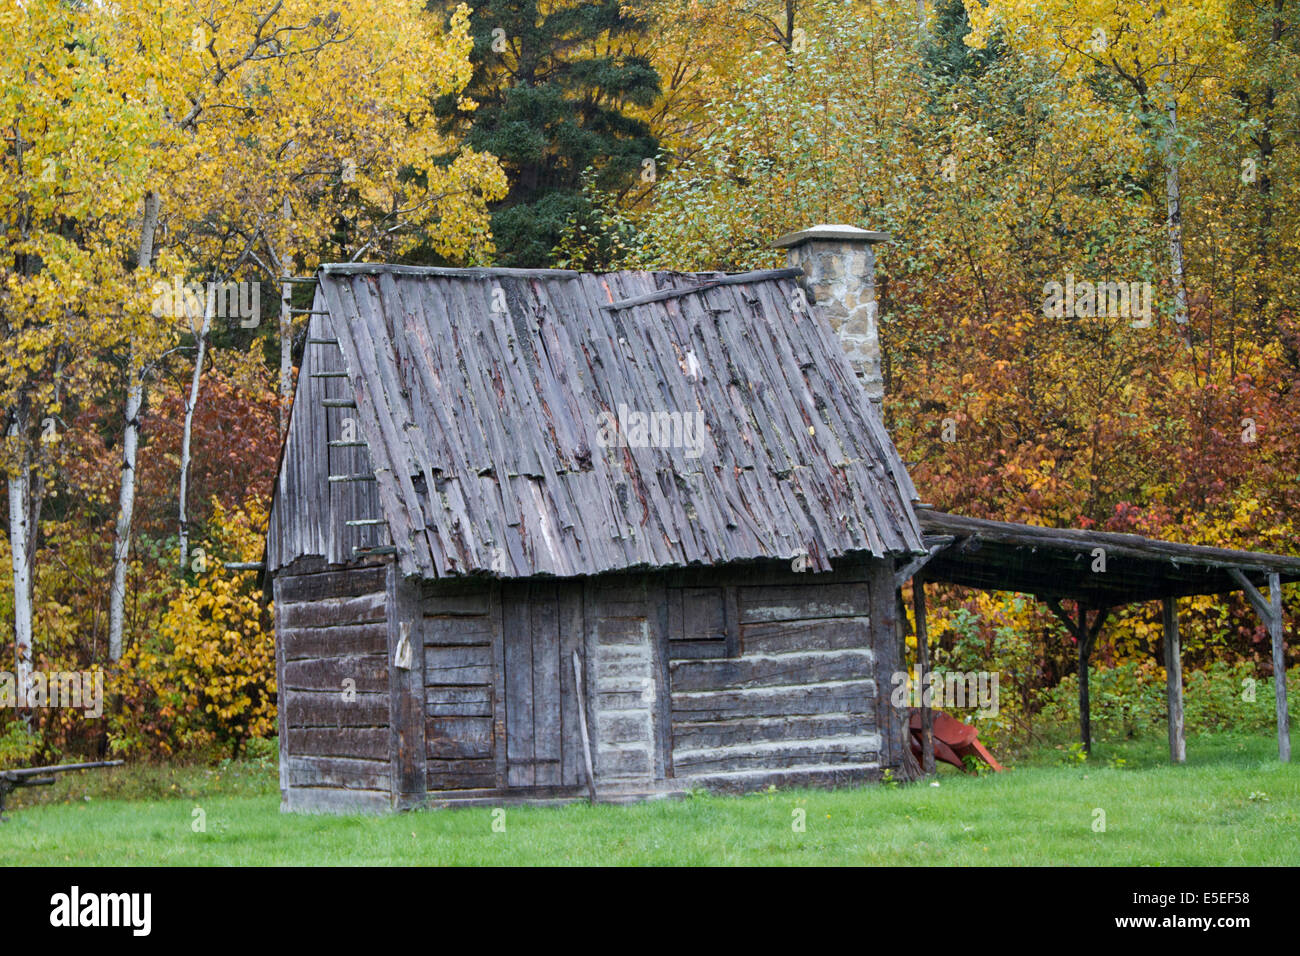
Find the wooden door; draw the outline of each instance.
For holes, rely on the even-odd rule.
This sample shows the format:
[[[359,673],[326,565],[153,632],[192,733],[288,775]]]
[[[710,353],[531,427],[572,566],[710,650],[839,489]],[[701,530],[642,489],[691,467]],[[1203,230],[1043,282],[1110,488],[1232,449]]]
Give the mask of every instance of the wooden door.
[[[581,785],[581,745],[572,658],[580,644],[582,628],[581,584],[566,582],[542,581],[506,583],[502,593],[506,776],[506,786],[513,788],[552,787],[575,787]]]

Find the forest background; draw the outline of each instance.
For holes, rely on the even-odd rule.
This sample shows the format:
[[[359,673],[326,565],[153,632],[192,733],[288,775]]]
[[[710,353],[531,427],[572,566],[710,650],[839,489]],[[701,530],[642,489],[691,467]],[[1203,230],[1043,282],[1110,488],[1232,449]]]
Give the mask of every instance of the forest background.
[[[331,261],[704,270],[782,265],[771,239],[818,222],[846,222],[891,233],[877,266],[888,424],[925,502],[975,516],[1132,532],[1179,541],[1296,554],[1300,498],[1300,329],[1296,306],[1300,163],[1300,12],[1279,0],[1173,0],[1160,6],[1098,0],[654,0],[457,5],[386,0],[126,0],[110,5],[54,0],[0,0],[0,387],[9,514],[0,548],[0,615],[12,639],[6,674],[104,669],[108,689],[104,720],[66,709],[0,710],[0,762],[110,753],[205,759],[238,752],[275,733],[274,643],[270,612],[255,576],[223,564],[259,561],[271,487],[303,342],[311,287],[282,282]],[[1063,627],[1031,598],[941,591],[931,628],[939,669],[999,671],[1003,698],[985,738],[1008,750],[1064,732],[1073,716],[1074,647]],[[1182,602],[1189,730],[1268,725],[1272,715],[1267,636],[1240,594]],[[1118,612],[1094,653],[1094,735],[1133,734],[1163,719],[1160,612],[1155,604]],[[1044,309],[1051,282],[1149,283],[1152,320]],[[1286,618],[1300,620],[1300,592],[1292,591]]]

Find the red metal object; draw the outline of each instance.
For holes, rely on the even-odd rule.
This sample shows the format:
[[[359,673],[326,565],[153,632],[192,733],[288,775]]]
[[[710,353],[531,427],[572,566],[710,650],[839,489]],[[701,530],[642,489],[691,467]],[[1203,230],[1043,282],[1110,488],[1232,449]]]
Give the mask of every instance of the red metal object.
[[[963,756],[976,756],[996,772],[1000,772],[1004,769],[979,740],[976,728],[959,720],[940,710],[932,710],[935,758],[965,770]],[[921,737],[921,714],[919,709],[913,707],[910,711],[911,748],[919,763],[922,754]]]

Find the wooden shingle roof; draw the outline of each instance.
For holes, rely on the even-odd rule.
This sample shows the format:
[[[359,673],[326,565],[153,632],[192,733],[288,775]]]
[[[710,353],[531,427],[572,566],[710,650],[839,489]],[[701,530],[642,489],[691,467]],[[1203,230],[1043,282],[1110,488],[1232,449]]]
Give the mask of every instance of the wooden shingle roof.
[[[321,268],[316,308],[337,341],[376,479],[374,486],[403,572],[431,578],[471,573],[526,577],[808,556],[810,568],[829,570],[830,559],[848,553],[915,553],[923,550],[912,482],[833,333],[804,298],[792,269],[738,275],[629,272],[588,274],[556,270],[452,269],[343,265]],[[292,523],[292,510],[279,503],[279,524]],[[287,558],[295,549],[283,540],[272,551]],[[273,521],[272,535],[292,535]]]

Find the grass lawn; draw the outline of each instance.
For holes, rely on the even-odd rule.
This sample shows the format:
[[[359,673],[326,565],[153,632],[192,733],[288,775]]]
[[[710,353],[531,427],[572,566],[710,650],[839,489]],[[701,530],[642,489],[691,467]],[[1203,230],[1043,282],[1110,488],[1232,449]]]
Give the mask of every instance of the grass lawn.
[[[220,768],[135,767],[63,781],[55,788],[19,791],[0,833],[0,865],[239,865],[516,864],[1221,865],[1294,865],[1300,861],[1300,765],[1277,763],[1274,739],[1221,734],[1188,739],[1188,765],[1169,767],[1162,739],[1099,746],[1088,765],[1065,765],[1058,751],[1041,750],[1005,774],[972,778],[945,771],[938,783],[838,791],[780,791],[737,797],[702,796],[631,806],[510,807],[505,812],[505,832],[494,832],[492,809],[432,811],[377,817],[280,814],[274,762],[236,762]],[[206,833],[191,829],[196,807],[206,814]],[[1105,812],[1105,833],[1093,830],[1097,809]],[[804,810],[805,832],[795,832],[796,810]]]

